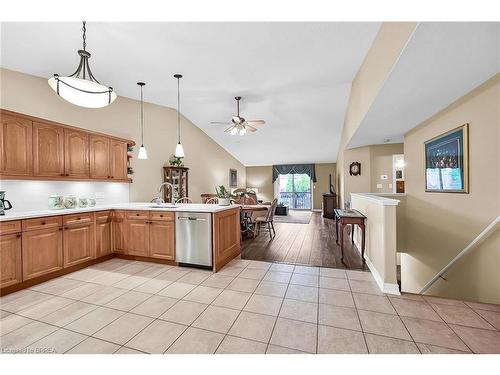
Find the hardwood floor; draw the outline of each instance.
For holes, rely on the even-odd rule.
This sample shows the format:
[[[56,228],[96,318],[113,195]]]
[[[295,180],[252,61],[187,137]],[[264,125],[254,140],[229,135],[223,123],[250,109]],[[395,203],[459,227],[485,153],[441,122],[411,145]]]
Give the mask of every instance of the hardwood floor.
[[[258,238],[244,238],[242,244],[242,259],[247,259],[273,262],[277,262],[348,269],[368,270],[367,266],[362,262],[360,254],[345,233],[344,238],[344,264],[340,259],[341,255],[340,248],[335,241],[335,222],[331,219],[324,219],[320,213],[313,212],[309,224],[275,223],[276,237],[271,241],[267,231],[263,230]]]

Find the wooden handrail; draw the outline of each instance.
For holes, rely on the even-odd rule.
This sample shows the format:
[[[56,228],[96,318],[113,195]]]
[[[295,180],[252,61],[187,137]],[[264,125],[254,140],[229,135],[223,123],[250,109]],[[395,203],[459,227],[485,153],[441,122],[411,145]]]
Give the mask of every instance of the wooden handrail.
[[[442,275],[445,273],[460,259],[484,240],[494,231],[496,227],[500,222],[500,216],[497,216],[480,234],[476,237],[459,253],[444,267],[424,286],[420,292],[420,294],[424,294],[438,279],[442,278]]]

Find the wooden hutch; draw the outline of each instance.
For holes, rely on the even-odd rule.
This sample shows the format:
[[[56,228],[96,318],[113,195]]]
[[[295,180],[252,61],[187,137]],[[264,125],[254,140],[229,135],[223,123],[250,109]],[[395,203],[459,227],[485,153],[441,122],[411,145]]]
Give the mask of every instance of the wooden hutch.
[[[165,202],[174,202],[180,198],[188,197],[188,174],[189,168],[185,167],[175,166],[165,166],[163,175],[164,182],[168,182],[174,186],[174,196],[172,201],[171,198],[171,189],[165,188],[164,191],[164,196],[163,198]]]

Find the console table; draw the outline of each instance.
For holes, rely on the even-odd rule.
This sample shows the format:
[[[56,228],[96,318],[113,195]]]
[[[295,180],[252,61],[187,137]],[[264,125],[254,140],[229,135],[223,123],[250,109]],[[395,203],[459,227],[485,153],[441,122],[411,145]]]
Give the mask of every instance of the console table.
[[[344,229],[346,225],[351,225],[351,239],[354,244],[354,225],[358,225],[362,231],[361,246],[361,257],[364,264],[365,260],[364,258],[365,244],[365,222],[366,216],[365,216],[356,210],[334,209],[335,216],[336,232],[336,242],[339,246],[339,224],[341,228],[340,233],[341,261],[343,259],[343,237]]]

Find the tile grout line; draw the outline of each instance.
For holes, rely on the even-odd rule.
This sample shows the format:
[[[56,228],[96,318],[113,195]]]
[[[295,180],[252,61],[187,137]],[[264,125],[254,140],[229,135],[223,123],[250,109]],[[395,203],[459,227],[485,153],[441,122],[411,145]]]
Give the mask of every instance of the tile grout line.
[[[405,328],[409,336],[416,347],[420,354],[423,354],[420,348],[415,341],[414,337],[413,336],[409,330],[401,316],[389,297],[386,297],[394,310]]]
[[[367,354],[370,354],[370,350],[367,343],[364,329],[363,325],[359,316],[359,314],[355,298],[354,297],[350,283],[350,280],[347,274],[347,280],[349,287],[350,288],[354,306],[355,312],[356,310],[356,315],[358,319],[359,324],[361,329],[361,333],[364,341],[367,352]]]

